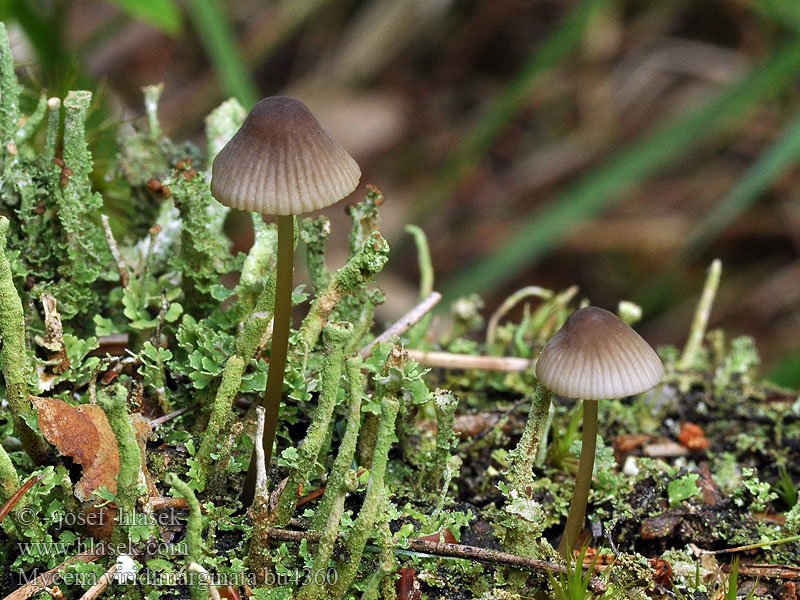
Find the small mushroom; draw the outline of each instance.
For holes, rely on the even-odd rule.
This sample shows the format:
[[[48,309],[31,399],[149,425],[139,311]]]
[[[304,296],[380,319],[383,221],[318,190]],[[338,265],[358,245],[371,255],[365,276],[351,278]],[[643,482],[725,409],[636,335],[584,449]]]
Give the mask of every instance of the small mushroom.
[[[299,100],[287,97],[268,97],[256,103],[240,128],[217,155],[212,166],[211,193],[218,201],[233,208],[277,216],[278,236],[277,271],[272,342],[267,384],[262,404],[266,412],[265,434],[263,438],[265,464],[268,470],[277,424],[289,338],[294,246],[294,216],[329,206],[349,195],[358,185],[361,172],[355,161],[321,126],[306,106]],[[255,481],[255,459],[253,455],[243,493],[245,505],[252,501]]]
[[[573,313],[543,348],[536,365],[536,374],[541,384],[556,394],[568,398],[582,399],[584,403],[582,445],[577,476],[567,521],[558,551],[565,557],[572,551],[583,524],[592,475],[596,445],[598,400],[625,397],[646,391],[659,383],[664,375],[663,365],[653,349],[632,329],[612,313],[590,305]]]

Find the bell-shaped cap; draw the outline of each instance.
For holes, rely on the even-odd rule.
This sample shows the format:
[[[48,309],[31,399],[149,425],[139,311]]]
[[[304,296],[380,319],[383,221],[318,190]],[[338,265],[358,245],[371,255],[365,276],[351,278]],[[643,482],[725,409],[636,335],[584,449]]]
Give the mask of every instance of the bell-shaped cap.
[[[662,362],[650,345],[631,328],[612,313],[599,308],[590,306],[574,312],[551,338],[542,350],[536,365],[536,374],[541,384],[556,394],[564,397],[596,400],[622,397],[637,394],[650,389],[661,381],[664,373]]]
[[[276,215],[301,214],[329,206],[349,195],[358,185],[361,173],[356,162],[321,126],[306,106],[299,100],[287,97],[270,97],[261,100],[253,107],[241,127],[217,155],[212,166],[211,193],[222,204],[238,209]]]

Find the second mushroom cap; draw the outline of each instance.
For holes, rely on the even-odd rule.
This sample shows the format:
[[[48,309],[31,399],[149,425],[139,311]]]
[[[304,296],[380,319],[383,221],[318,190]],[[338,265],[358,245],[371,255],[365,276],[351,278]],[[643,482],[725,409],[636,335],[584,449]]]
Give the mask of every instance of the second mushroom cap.
[[[597,400],[623,397],[640,393],[651,388],[660,382],[664,374],[663,365],[655,352],[644,339],[611,312],[591,306],[580,309],[571,315],[545,346],[537,360],[536,375],[542,384],[556,394],[565,397]]]

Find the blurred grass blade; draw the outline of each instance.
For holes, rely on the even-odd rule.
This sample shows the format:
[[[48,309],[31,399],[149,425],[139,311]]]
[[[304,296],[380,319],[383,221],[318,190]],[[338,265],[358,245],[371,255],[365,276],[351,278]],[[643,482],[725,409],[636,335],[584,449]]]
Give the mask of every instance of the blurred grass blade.
[[[616,201],[620,195],[636,182],[653,175],[681,156],[722,125],[730,125],[753,104],[793,84],[800,65],[800,38],[794,38],[780,46],[768,61],[752,69],[744,80],[731,85],[693,112],[662,125],[625,149],[621,150],[560,193],[546,206],[523,221],[504,244],[457,275],[443,287],[443,296],[450,299],[469,293],[483,293],[501,286],[513,279],[520,271],[533,265],[576,225]]]
[[[766,150],[749,170],[740,179],[730,192],[701,222],[690,235],[680,256],[684,263],[692,260],[713,241],[715,237],[742,213],[752,205],[777,177],[793,164],[800,155],[800,114],[798,114],[776,141]]]
[[[784,355],[772,368],[765,378],[767,380],[777,385],[786,387],[792,389],[796,389],[800,388],[800,347]]]
[[[644,307],[651,311],[667,302],[674,287],[685,267],[700,256],[700,255],[722,231],[757,201],[760,196],[780,174],[792,166],[800,155],[800,113],[786,127],[784,131],[743,175],[734,187],[694,229],[690,234],[682,250],[671,257],[657,273],[641,286],[635,300]]]
[[[220,80],[225,93],[233,96],[248,109],[259,99],[258,92],[251,78],[246,65],[236,45],[234,36],[227,14],[218,0],[188,0],[186,6],[188,13],[206,51],[216,74]]]
[[[497,137],[503,131],[529,100],[532,89],[546,71],[564,61],[581,40],[587,25],[602,6],[608,4],[610,0],[583,0],[534,51],[515,77],[492,102],[484,114],[456,146],[411,207],[408,218],[410,222],[424,222],[426,215],[434,213],[440,204],[455,192],[458,186]]]
[[[763,15],[776,23],[800,32],[800,12],[796,0],[755,0],[753,7]]]
[[[151,25],[171,35],[178,33],[181,29],[181,19],[180,12],[174,0],[112,0],[112,3],[116,5],[122,10],[132,17],[136,19]]]

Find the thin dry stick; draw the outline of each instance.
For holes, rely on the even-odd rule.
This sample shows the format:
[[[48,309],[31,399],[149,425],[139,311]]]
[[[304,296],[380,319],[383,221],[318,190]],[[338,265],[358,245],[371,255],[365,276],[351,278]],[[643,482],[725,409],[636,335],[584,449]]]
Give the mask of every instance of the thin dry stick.
[[[431,555],[465,559],[490,564],[506,566],[533,571],[549,571],[563,574],[567,574],[567,567],[556,563],[479,547],[422,540],[418,539],[409,539],[406,546],[400,549]],[[303,540],[314,543],[319,541],[322,534],[274,528],[269,528],[266,533],[270,538],[281,541],[290,541],[299,542]],[[599,594],[606,591],[605,582],[595,577],[591,577],[589,586],[592,591]]]
[[[691,367],[700,351],[714,301],[720,281],[721,273],[721,263],[720,259],[715,259],[710,266],[707,278],[699,301],[696,310],[684,351],[677,365],[678,369],[686,369]]]
[[[517,357],[500,357],[482,356],[433,351],[405,350],[409,357],[425,366],[455,369],[474,369],[491,371],[512,372],[524,371],[532,367],[533,361]]]
[[[372,346],[379,343],[388,341],[401,335],[418,322],[441,300],[441,294],[435,291],[430,293],[427,297],[401,317],[399,320],[368,344],[361,348],[360,353],[363,358],[367,358],[369,356]]]
[[[162,424],[169,421],[174,418],[184,413],[195,409],[198,405],[191,405],[176,410],[172,412],[162,416],[155,419],[150,420],[150,425],[154,426]]]
[[[35,578],[2,599],[5,600],[26,600],[32,596],[40,592],[56,578],[59,571],[71,564],[78,562],[88,563],[93,562],[105,555],[102,552],[102,544],[94,548],[94,552],[89,551],[70,557],[60,564]]]
[[[257,420],[257,425],[254,448],[256,461],[255,490],[255,498],[265,498],[267,494],[267,480],[265,458],[262,442],[265,428],[265,409],[260,406],[256,406]]]
[[[800,579],[800,567],[790,565],[772,564],[754,564],[744,565],[740,564],[738,567],[738,575],[750,577],[776,578],[786,580],[791,580]]]
[[[130,279],[130,274],[127,266],[121,254],[111,229],[107,215],[101,215],[101,218],[108,246],[115,261],[121,284],[124,288],[128,287]]]
[[[106,336],[100,336],[98,339],[98,347],[89,354],[92,356],[104,356],[108,354],[115,356],[124,354],[128,344],[128,334],[113,334]]]
[[[83,596],[78,600],[96,600],[105,589],[111,581],[118,567],[118,564],[113,564]]]
[[[5,517],[28,490],[37,482],[45,476],[42,474],[38,474],[31,477],[16,491],[9,498],[0,508],[0,521],[2,521]]]
[[[702,554],[713,555],[738,552],[756,549],[800,541],[800,534],[776,540],[765,542],[761,542],[715,551],[702,549],[700,552]]]

